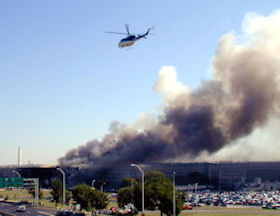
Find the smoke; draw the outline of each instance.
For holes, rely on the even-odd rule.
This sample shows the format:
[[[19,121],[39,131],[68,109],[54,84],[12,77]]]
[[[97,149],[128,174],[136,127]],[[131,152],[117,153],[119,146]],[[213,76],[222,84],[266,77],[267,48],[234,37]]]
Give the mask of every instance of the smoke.
[[[116,122],[112,123],[109,133],[100,141],[94,140],[68,152],[65,156],[59,159],[60,164],[64,166],[78,166],[86,168],[90,167],[95,170],[105,169],[115,164],[130,163],[155,162],[173,160],[183,157],[192,160],[214,156],[220,153],[223,155],[229,152],[223,149],[229,149],[237,143],[241,150],[248,154],[251,149],[242,148],[242,143],[256,131],[260,131],[270,120],[278,117],[280,105],[279,90],[280,58],[280,32],[279,28],[280,18],[280,10],[267,17],[255,14],[246,15],[243,25],[243,34],[239,37],[233,32],[224,35],[220,41],[212,63],[213,80],[203,81],[199,88],[192,90],[178,81],[175,68],[170,66],[163,67],[159,73],[159,78],[155,85],[154,89],[163,95],[166,102],[161,115],[155,119],[145,115],[135,124],[130,127]]]
[[[177,75],[175,67],[171,66],[163,66],[159,72],[159,77],[157,82],[154,87],[155,91],[159,92],[164,98],[167,104],[168,103],[170,107],[178,97],[178,100],[180,95],[185,97],[185,99],[184,100],[180,99],[180,101],[183,100],[185,105],[187,101],[191,91],[189,87],[185,86],[181,83],[177,81]]]

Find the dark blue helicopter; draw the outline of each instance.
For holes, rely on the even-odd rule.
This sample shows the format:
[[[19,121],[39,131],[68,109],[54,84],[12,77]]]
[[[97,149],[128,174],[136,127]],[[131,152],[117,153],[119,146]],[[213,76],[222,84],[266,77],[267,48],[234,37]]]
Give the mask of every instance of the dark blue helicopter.
[[[149,33],[151,29],[154,29],[152,28],[154,27],[148,28],[147,32],[141,35],[142,34],[134,35],[135,34],[130,34],[128,25],[126,24],[125,26],[127,33],[111,32],[106,32],[104,33],[121,34],[126,35],[128,36],[120,40],[119,45],[120,49],[121,48],[127,47],[132,45],[138,40],[142,38],[146,38],[146,37]]]

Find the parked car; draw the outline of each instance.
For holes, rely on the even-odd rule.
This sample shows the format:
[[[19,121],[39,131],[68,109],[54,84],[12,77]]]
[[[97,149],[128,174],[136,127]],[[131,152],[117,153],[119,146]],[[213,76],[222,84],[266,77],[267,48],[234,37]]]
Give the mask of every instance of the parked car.
[[[182,209],[185,210],[192,210],[193,208],[193,207],[187,204],[185,205],[184,205]]]

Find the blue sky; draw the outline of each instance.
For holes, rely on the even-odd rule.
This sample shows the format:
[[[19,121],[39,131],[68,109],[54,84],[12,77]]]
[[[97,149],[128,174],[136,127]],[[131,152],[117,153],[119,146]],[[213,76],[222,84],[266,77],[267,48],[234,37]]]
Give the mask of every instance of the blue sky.
[[[0,10],[0,142],[1,150],[0,165],[17,163],[17,148],[21,144],[23,163],[31,162],[40,164],[55,163],[57,158],[62,156],[69,150],[96,138],[101,138],[106,133],[111,122],[116,120],[131,125],[143,112],[156,114],[163,100],[152,89],[158,78],[158,72],[162,66],[169,65],[176,67],[179,81],[193,88],[198,87],[202,79],[212,79],[208,71],[220,37],[231,31],[242,32],[242,20],[249,11],[267,15],[279,7],[279,1],[233,0],[166,1],[162,0],[124,1],[117,0],[81,1],[62,0],[6,1],[2,0]],[[144,33],[148,27],[155,25],[154,34],[147,39],[139,41],[129,50],[121,49],[117,46],[121,35],[105,34],[104,31],[125,31],[124,23],[129,23],[131,33]]]

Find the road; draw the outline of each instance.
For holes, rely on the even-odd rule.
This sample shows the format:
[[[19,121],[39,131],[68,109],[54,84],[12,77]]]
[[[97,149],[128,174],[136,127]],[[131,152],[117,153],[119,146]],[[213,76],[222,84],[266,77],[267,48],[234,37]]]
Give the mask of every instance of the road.
[[[7,216],[51,216],[55,215],[56,211],[46,209],[42,209],[30,206],[27,206],[26,211],[24,212],[16,212],[16,210],[18,206],[16,205],[9,204],[5,203],[0,203],[0,215]]]

